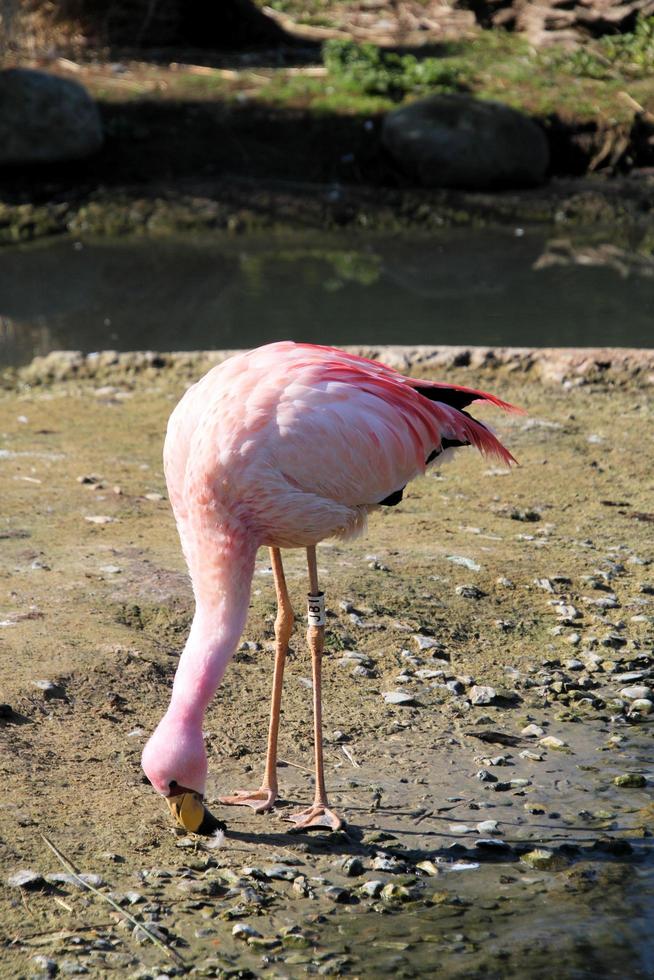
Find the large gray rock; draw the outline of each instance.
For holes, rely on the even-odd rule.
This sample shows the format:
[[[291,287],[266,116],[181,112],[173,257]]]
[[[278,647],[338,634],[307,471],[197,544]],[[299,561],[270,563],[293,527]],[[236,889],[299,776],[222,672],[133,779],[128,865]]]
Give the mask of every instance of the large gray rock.
[[[549,147],[544,131],[532,120],[514,109],[497,102],[479,100],[463,94],[437,94],[398,109],[385,116],[382,134],[383,143],[401,169],[424,186],[476,189],[533,185],[543,182],[549,160]]]
[[[46,163],[82,158],[96,152],[102,144],[102,125],[97,107],[84,88],[76,82],[31,69],[14,68],[0,71],[0,165]]]

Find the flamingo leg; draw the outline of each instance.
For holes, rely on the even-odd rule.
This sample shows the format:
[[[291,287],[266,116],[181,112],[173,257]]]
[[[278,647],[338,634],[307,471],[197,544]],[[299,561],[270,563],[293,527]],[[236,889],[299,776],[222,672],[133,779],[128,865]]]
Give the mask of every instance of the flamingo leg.
[[[237,790],[233,795],[220,797],[220,802],[229,805],[242,805],[249,806],[257,812],[262,813],[272,809],[278,795],[277,766],[277,749],[284,667],[294,619],[293,612],[288,594],[280,552],[279,548],[270,548],[271,558],[278,608],[275,624],[275,654],[270,719],[265,769],[261,787],[257,790]]]
[[[321,672],[325,628],[324,621],[319,625],[308,625],[307,639],[312,659],[315,764],[315,793],[313,805],[300,813],[290,815],[287,819],[295,824],[295,830],[317,828],[340,829],[343,825],[344,821],[328,807],[328,802],[324,774],[322,731]],[[309,601],[310,605],[312,599],[322,595],[318,587],[316,549],[313,545],[307,549],[307,555],[310,585]]]

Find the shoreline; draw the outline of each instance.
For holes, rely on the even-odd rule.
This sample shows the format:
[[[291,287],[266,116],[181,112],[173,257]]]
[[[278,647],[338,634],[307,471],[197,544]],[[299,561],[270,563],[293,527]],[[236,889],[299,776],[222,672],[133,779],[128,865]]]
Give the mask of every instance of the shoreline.
[[[357,232],[364,235],[372,233],[432,232],[451,227],[553,226],[558,230],[606,227],[647,237],[654,197],[654,173],[645,171],[622,177],[553,178],[540,188],[494,191],[429,190],[270,180],[225,179],[218,181],[191,180],[104,188],[58,188],[49,195],[36,193],[6,194],[0,205],[0,246],[23,244],[64,235],[115,238],[131,236],[158,238],[191,233],[225,233],[233,237],[262,231],[289,234]]]
[[[344,349],[359,355],[382,361],[404,373],[422,375],[436,369],[476,373],[506,371],[516,376],[525,375],[545,383],[574,387],[592,384],[606,385],[627,384],[646,387],[654,385],[654,348],[561,348],[403,345],[346,345]],[[0,377],[0,385],[6,389],[43,386],[74,381],[137,385],[139,381],[157,378],[192,380],[234,354],[238,350],[203,350],[170,352],[106,350],[87,354],[76,351],[53,351],[46,355],[35,357],[27,366],[6,370]]]

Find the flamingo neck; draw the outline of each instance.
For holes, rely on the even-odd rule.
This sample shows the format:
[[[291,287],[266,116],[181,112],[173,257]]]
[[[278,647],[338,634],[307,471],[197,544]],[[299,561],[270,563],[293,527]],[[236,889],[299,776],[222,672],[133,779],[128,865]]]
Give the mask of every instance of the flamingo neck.
[[[195,541],[191,556],[187,554],[194,584],[196,608],[192,626],[175,675],[171,700],[167,716],[186,725],[200,726],[207,706],[220,684],[226,668],[235,651],[246,622],[257,545],[245,535],[226,535],[215,533]]]

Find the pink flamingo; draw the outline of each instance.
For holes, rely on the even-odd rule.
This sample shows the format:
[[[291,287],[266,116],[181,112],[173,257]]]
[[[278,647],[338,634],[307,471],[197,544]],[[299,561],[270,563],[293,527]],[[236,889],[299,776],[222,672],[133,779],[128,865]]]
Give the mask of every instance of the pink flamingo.
[[[143,751],[142,766],[153,787],[166,798],[176,820],[190,831],[208,829],[210,816],[203,803],[208,764],[202,736],[203,716],[239,641],[246,619],[257,548],[269,546],[278,606],[271,710],[266,763],[261,787],[220,798],[222,803],[249,806],[260,812],[271,810],[277,798],[277,745],[284,664],[294,619],[279,549],[306,547],[310,588],[308,642],[312,658],[315,747],[315,797],[312,806],[288,818],[299,828],[342,826],[342,818],[329,809],[323,769],[321,706],[321,662],[324,634],[324,599],[317,576],[316,544],[329,536],[348,538],[364,530],[367,514],[378,506],[398,504],[406,484],[451,449],[471,445],[508,463],[516,462],[488,428],[464,411],[472,401],[483,400],[510,411],[514,407],[485,392],[408,378],[382,364],[329,347],[281,341],[234,357],[218,365],[186,392],[170,417],[163,455],[170,498],[193,585],[196,607],[192,626],[177,669],[169,707]]]

